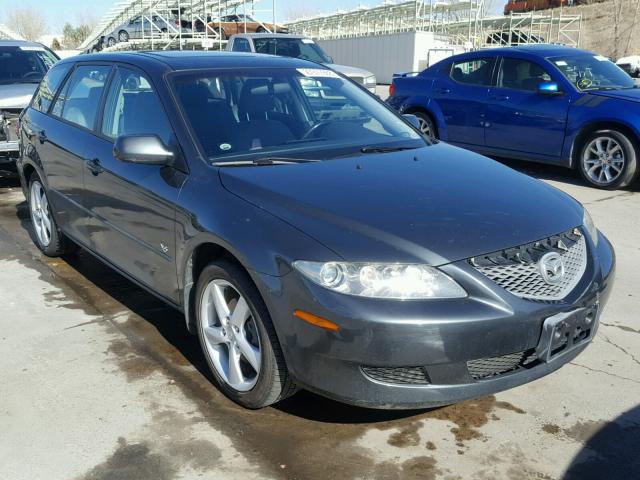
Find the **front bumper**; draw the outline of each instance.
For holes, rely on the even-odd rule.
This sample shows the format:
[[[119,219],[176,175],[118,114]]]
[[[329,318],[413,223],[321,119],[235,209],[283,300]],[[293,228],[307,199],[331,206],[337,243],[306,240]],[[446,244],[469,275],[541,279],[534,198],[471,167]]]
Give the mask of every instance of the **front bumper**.
[[[512,354],[541,351],[544,320],[562,313],[597,306],[598,316],[610,294],[615,266],[614,251],[602,234],[598,246],[590,245],[591,256],[584,277],[563,302],[536,302],[516,297],[492,282],[463,261],[440,268],[461,283],[470,295],[466,299],[399,302],[360,298],[337,294],[307,281],[294,272],[278,279],[270,276],[261,287],[274,321],[290,372],[302,387],[347,403],[374,408],[418,408],[439,406],[493,393],[524,384],[553,372],[580,354],[596,333],[597,321],[588,339],[569,352],[549,360],[541,358],[525,366],[494,376],[478,378],[470,373],[470,362],[507,357]],[[386,369],[421,367],[428,382],[419,384],[402,384],[365,373],[370,367]],[[330,332],[308,324],[292,315],[297,308],[329,319],[340,326],[339,332]]]

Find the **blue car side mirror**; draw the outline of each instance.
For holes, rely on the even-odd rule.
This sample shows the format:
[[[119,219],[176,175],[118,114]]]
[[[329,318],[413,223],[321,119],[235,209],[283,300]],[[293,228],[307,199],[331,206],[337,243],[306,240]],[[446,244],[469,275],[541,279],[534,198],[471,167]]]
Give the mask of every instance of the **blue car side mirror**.
[[[559,89],[559,85],[555,82],[542,82],[538,84],[538,90],[537,88],[538,93],[545,95],[561,95],[564,93]]]

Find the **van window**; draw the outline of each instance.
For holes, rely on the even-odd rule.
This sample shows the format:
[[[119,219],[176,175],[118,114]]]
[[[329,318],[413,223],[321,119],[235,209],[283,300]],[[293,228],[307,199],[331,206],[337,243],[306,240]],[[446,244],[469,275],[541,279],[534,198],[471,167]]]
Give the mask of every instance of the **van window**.
[[[110,66],[92,66],[84,65],[78,67],[68,80],[66,85],[56,101],[52,113],[72,123],[89,129],[93,129],[100,102],[107,78],[111,68]]]
[[[251,52],[251,48],[248,40],[244,38],[240,37],[239,38],[235,38],[233,44],[232,51],[239,52]]]

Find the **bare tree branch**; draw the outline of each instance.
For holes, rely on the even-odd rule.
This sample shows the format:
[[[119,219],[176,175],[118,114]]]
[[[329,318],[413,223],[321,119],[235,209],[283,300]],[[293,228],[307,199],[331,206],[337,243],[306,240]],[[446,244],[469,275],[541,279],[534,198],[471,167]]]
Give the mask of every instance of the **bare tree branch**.
[[[27,40],[37,41],[42,36],[47,33],[47,23],[43,16],[34,7],[26,6],[24,7],[13,7],[7,12],[6,19],[6,24],[18,34]]]

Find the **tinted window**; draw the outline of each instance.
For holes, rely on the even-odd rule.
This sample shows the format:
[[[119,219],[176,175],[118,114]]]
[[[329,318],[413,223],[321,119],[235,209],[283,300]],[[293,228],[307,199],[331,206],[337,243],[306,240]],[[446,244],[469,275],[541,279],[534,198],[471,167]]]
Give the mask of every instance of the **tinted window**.
[[[73,73],[55,103],[52,113],[70,122],[86,128],[93,129],[101,98],[111,66],[80,66]]]
[[[43,47],[26,45],[11,47],[0,46],[0,84],[32,83],[37,84],[41,81],[46,73],[58,60],[51,52]]]
[[[283,38],[278,37],[276,38],[254,38],[254,45],[257,53],[284,56],[303,59],[313,61],[319,63],[331,63],[331,60],[325,53],[313,40],[309,39]]]
[[[114,139],[122,135],[157,134],[166,144],[170,143],[172,131],[168,120],[158,97],[147,78],[139,72],[124,68],[118,68],[111,84],[105,105],[102,127],[102,134]]]
[[[506,88],[529,91],[536,91],[540,83],[551,81],[551,77],[542,67],[537,64],[526,60],[511,58],[504,58],[498,76],[497,85]]]
[[[72,66],[71,62],[53,67],[47,74],[43,80],[33,100],[32,107],[44,113],[48,112],[50,106],[56,93],[63,81],[66,75]]]
[[[174,81],[176,93],[186,117],[206,154],[216,161],[229,161],[248,156],[260,156],[276,152],[309,156],[317,155],[326,158],[328,149],[359,152],[363,145],[379,145],[417,148],[425,145],[424,139],[381,102],[373,98],[351,82],[342,78],[334,72],[319,67],[307,69],[239,69],[177,75]]]
[[[233,43],[233,47],[232,50],[238,52],[251,52],[251,50],[250,45],[248,40],[244,38],[235,38]]]
[[[467,60],[453,63],[450,74],[452,79],[460,83],[487,86],[491,85],[491,80],[494,62],[492,58],[474,58],[476,59]]]

